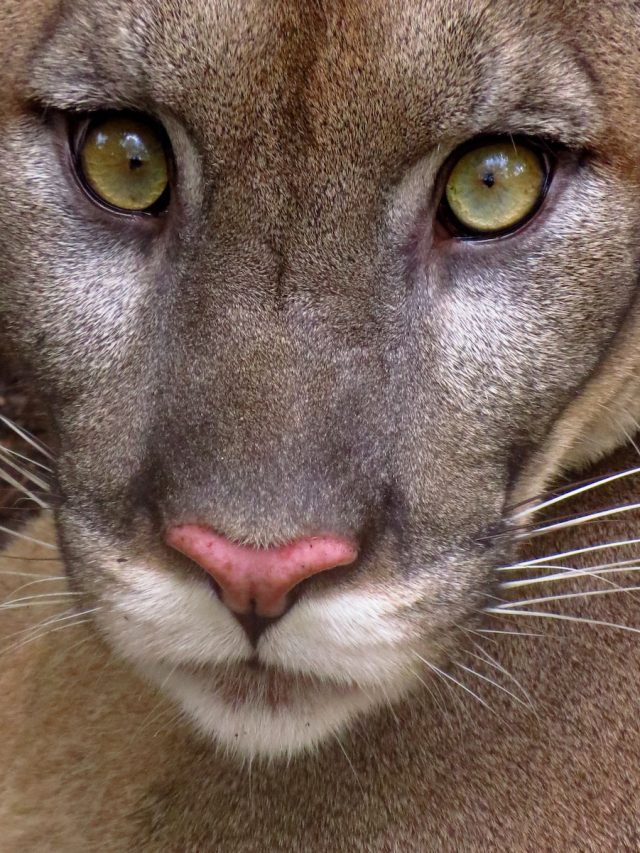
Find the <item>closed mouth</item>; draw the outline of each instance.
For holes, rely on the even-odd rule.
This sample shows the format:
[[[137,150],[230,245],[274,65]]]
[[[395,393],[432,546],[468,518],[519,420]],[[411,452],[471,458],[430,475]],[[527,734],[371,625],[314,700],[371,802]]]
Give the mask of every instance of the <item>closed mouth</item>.
[[[215,696],[233,709],[240,709],[248,705],[256,707],[267,707],[272,710],[284,710],[312,701],[315,697],[322,698],[352,695],[361,690],[355,682],[344,682],[322,679],[306,673],[285,670],[265,665],[255,656],[246,662],[223,668],[207,664],[184,664],[177,668],[198,681],[200,686],[210,690]]]

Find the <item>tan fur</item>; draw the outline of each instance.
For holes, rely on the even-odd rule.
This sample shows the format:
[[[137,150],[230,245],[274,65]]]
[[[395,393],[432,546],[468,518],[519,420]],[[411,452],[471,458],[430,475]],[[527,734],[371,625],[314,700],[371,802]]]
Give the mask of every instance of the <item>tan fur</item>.
[[[459,690],[433,684],[439,709],[426,692],[363,726],[339,745],[330,744],[317,755],[287,765],[243,767],[189,737],[160,698],[116,663],[84,628],[49,635],[3,658],[1,689],[2,765],[5,770],[0,827],[6,853],[105,851],[256,851],[266,850],[353,851],[499,850],[633,850],[640,841],[640,745],[636,675],[640,666],[638,635],[580,624],[500,619],[492,627],[541,634],[536,637],[487,635],[478,642],[527,689],[535,705],[535,714],[480,680],[468,678],[464,682],[491,706],[493,712]],[[572,601],[559,612],[639,627],[637,594],[622,594]],[[542,554],[611,540],[638,537],[639,523],[635,516],[618,525],[603,523],[548,539]],[[575,513],[638,500],[637,480],[626,480],[569,504]],[[42,612],[21,611],[1,621],[4,635],[35,623]],[[32,558],[50,553],[20,542],[9,552]],[[610,460],[611,471],[636,464],[635,452]],[[52,537],[51,525],[43,520],[28,531],[39,537]],[[59,563],[29,564],[31,570],[57,575]],[[491,678],[497,673],[469,658],[468,663]],[[575,588],[593,587],[589,579],[575,582]],[[505,688],[518,692],[512,681],[500,679]],[[17,583],[3,580],[5,594]],[[595,555],[584,566],[600,561]]]
[[[172,743],[172,735],[163,728],[162,749],[155,733],[167,721],[167,708],[163,701],[112,658],[85,626],[47,634],[45,639],[21,644],[39,633],[23,633],[66,609],[59,606],[3,612],[2,628],[3,662],[0,672],[2,736],[0,744],[0,764],[3,768],[0,801],[3,849],[7,851],[125,850],[120,829],[139,804],[140,785],[168,771],[166,748]],[[47,577],[61,574],[61,562],[52,562],[51,551],[19,539],[2,554],[2,572],[13,569]],[[0,592],[3,600],[10,599],[13,590],[33,580],[0,575]],[[29,527],[25,533],[51,541],[55,539],[50,520],[44,519]],[[35,590],[54,592],[66,586],[56,581],[13,594],[14,599]],[[13,553],[21,559],[12,562]]]
[[[71,605],[10,607],[26,591],[65,587],[63,579],[25,588],[25,578],[0,572],[0,625],[1,835],[3,853],[106,851],[355,851],[639,849],[639,745],[635,680],[640,655],[637,634],[578,622],[491,615],[503,564],[517,558],[513,508],[580,466],[608,456],[602,471],[637,464],[631,452],[610,456],[638,427],[640,215],[640,14],[636,1],[389,0],[0,0],[0,332],[3,344],[32,375],[53,419],[53,506],[63,562],[23,562],[52,553],[18,541],[2,556],[0,570],[64,575],[87,624],[37,623]],[[307,579],[289,599],[292,607],[252,645],[198,568],[166,545],[167,527],[201,523],[239,543],[262,548],[325,531],[352,537],[362,549],[356,565]],[[488,134],[533,136],[552,149],[556,172],[536,217],[514,234],[479,242],[457,240],[437,218],[447,161],[459,146]],[[96,205],[73,171],[78,116],[106,109],[146,112],[164,125],[175,159],[170,205],[162,218],[125,217]],[[637,535],[638,518],[629,513],[566,534],[532,539],[533,556]],[[639,628],[633,592],[559,600],[557,613]],[[638,500],[637,477],[554,507],[553,514]],[[575,579],[576,590],[601,592],[638,584],[634,573]],[[523,588],[526,599],[569,592],[566,581]],[[44,519],[28,530],[38,539],[53,539],[53,525]],[[498,669],[477,659],[475,641],[499,662]],[[475,634],[490,626],[524,635]],[[526,688],[537,713],[517,702]],[[640,549],[614,552],[634,560]]]

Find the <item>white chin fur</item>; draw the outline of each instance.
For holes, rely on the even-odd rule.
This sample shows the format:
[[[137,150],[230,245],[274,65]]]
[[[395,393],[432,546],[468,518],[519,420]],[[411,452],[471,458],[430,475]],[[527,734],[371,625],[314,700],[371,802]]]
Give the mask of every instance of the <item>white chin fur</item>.
[[[290,670],[300,671],[318,678],[351,683],[355,681],[363,686],[394,682],[400,672],[409,666],[410,658],[406,650],[406,629],[398,622],[394,612],[397,607],[385,597],[363,592],[337,592],[318,598],[302,600],[277,624],[264,635],[258,647],[259,657],[263,663]]]
[[[212,738],[229,752],[250,760],[256,757],[269,758],[291,757],[297,753],[312,749],[330,737],[336,737],[358,717],[386,702],[396,700],[406,689],[404,685],[387,685],[384,692],[375,688],[365,690],[356,686],[346,694],[339,693],[327,682],[325,697],[322,688],[313,692],[308,702],[300,702],[292,707],[277,709],[245,703],[240,707],[231,706],[207,689],[202,679],[188,673],[176,672],[162,678],[164,690],[180,704],[202,733]]]
[[[333,592],[319,598],[302,600],[278,623],[267,630],[254,651],[238,622],[202,582],[180,579],[162,567],[130,563],[124,568],[115,564],[104,567],[114,581],[97,616],[101,627],[117,651],[167,692],[181,705],[200,730],[240,756],[286,756],[312,747],[343,729],[360,715],[388,701],[395,701],[414,681],[410,643],[389,599],[369,592]],[[189,670],[195,666],[241,665],[254,656],[268,669],[312,678],[309,688],[295,690],[289,703],[274,707],[263,701],[230,701],[219,695],[206,677]]]

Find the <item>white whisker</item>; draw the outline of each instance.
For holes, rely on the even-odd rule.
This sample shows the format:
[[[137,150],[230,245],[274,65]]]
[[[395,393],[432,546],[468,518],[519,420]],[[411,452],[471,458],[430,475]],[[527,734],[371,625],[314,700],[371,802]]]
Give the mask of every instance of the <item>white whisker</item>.
[[[505,635],[517,637],[538,638],[550,639],[549,635],[541,633],[502,630],[496,629],[478,629],[478,633],[483,634],[492,634]]]
[[[45,542],[43,541],[11,529],[0,525],[0,531],[9,535],[41,546],[51,550],[56,550],[56,546],[51,543]]]
[[[419,674],[414,672],[415,676],[419,682],[427,691],[431,697],[434,703],[439,710],[443,714],[443,718],[446,719],[446,716],[443,705],[442,706],[441,701],[442,697],[437,697],[435,693],[430,686]]]
[[[57,581],[67,581],[67,577],[63,575],[59,576],[51,576],[31,575],[23,573],[10,573],[0,572],[0,575],[5,574],[13,574],[18,576],[35,577],[36,579],[22,584],[11,591],[10,598],[28,587],[45,583]]]
[[[8,454],[13,457],[15,457],[48,473],[54,473],[52,468],[21,453],[13,449],[6,447],[2,447],[1,449],[4,454]]]
[[[13,470],[18,472],[43,491],[48,492],[49,490],[49,484],[32,472],[13,461],[5,449],[0,444],[0,456],[2,463],[12,468]]]
[[[522,561],[522,562],[498,568],[497,571],[508,571],[524,569],[529,567],[538,566],[547,568],[546,563],[553,561],[608,549],[628,546],[640,544],[640,538],[632,539],[620,540],[562,552],[535,559]]]
[[[96,607],[84,611],[68,610],[50,617],[34,625],[28,626],[3,637],[3,641],[9,639],[23,635],[31,634],[38,631],[47,626],[74,619],[80,616],[88,615],[101,609],[101,607]]]
[[[0,656],[19,649],[31,643],[62,630],[84,624],[88,623],[92,620],[86,619],[81,619],[61,626],[55,627],[34,636],[32,636],[13,644],[6,648],[0,649]]]
[[[521,692],[533,710],[534,706],[529,694],[517,679],[479,644],[472,641],[473,645],[480,653],[483,657],[470,652],[468,653],[476,659],[496,669],[504,674]]]
[[[333,735],[334,738],[338,744],[353,774],[360,789],[361,793],[365,794],[364,793],[364,789],[361,782],[356,770],[338,734],[334,732]]]
[[[640,467],[634,468],[603,477],[597,480],[570,490],[519,512],[511,516],[514,521],[533,512],[538,512],[551,506],[563,501],[620,479],[640,473]]]
[[[494,709],[470,688],[451,675],[430,662],[414,651],[413,654],[420,660],[430,669],[444,679],[456,685],[479,702],[483,706],[492,713],[497,715]]]
[[[4,415],[0,414],[0,421],[19,436],[27,443],[47,458],[52,460],[53,458],[51,454],[42,443],[33,437],[26,431],[19,427],[12,421]]]
[[[47,509],[47,504],[43,501],[25,485],[15,478],[8,472],[0,468],[0,480],[4,481],[34,502],[42,509]]]
[[[613,589],[608,589],[592,590],[568,593],[551,596],[520,600],[516,602],[507,602],[501,605],[497,608],[491,608],[490,612],[497,610],[501,612],[526,605],[543,603],[568,599],[582,598],[603,595],[609,595],[617,593],[632,592],[640,591],[640,586],[635,586],[631,587],[617,587]]]
[[[35,595],[25,596],[17,598],[9,598],[0,604],[0,610],[10,605],[14,605],[20,602],[29,602],[37,600],[48,599],[55,597],[57,598],[68,597],[75,597],[83,594],[82,593],[73,591],[56,591],[58,592],[39,593]]]
[[[169,711],[174,709],[163,707],[165,698],[161,695],[159,699],[145,716],[138,727],[135,730],[129,743],[132,744],[153,724],[159,720]],[[167,676],[159,687],[160,693],[165,688],[166,684],[174,674],[179,664],[175,664],[171,669]]]
[[[518,616],[553,619],[578,623],[588,624],[596,626],[607,627],[632,633],[640,634],[640,628],[636,628],[600,620],[594,620],[586,618],[554,613],[553,612],[505,609],[495,608],[489,608],[485,611],[491,615],[504,616]]]
[[[489,677],[478,672],[472,668],[458,662],[454,661],[454,665],[475,677],[489,684],[508,695],[516,702],[524,707],[530,708],[531,706],[505,687]]]
[[[15,571],[4,570],[0,570],[0,576],[18,577],[29,578],[36,578],[45,579],[41,574]],[[46,579],[50,578],[48,575]]]
[[[592,571],[577,569],[565,568],[562,572],[538,576],[534,578],[529,578],[522,580],[506,582],[499,585],[501,589],[510,589],[529,586],[537,584],[561,581],[582,577],[594,577],[599,578],[604,575],[629,572],[634,572],[640,570],[640,566],[634,559],[629,565],[611,568],[608,567]]]
[[[57,605],[66,605],[70,602],[65,598],[61,596],[59,599],[50,599],[46,601],[32,601],[20,603],[16,602],[11,602],[0,605],[0,613],[4,611],[9,611],[28,608],[39,607],[49,607]]]
[[[571,527],[635,510],[640,509],[640,503],[632,503],[571,518],[562,521],[546,524],[532,530],[518,534],[518,538],[528,538]]]

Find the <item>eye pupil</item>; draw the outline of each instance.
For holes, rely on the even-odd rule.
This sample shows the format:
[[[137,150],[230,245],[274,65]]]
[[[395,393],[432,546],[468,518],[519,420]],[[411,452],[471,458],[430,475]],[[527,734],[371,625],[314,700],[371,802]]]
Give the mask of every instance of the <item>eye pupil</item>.
[[[486,187],[490,188],[494,186],[495,182],[495,178],[493,173],[486,173],[483,177],[483,183]]]
[[[143,161],[138,157],[134,157],[129,159],[129,167],[132,172],[138,169],[143,166]]]

